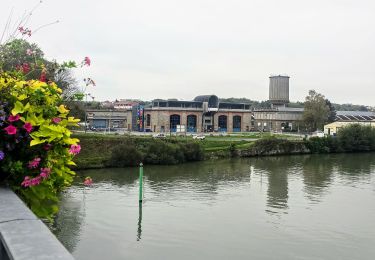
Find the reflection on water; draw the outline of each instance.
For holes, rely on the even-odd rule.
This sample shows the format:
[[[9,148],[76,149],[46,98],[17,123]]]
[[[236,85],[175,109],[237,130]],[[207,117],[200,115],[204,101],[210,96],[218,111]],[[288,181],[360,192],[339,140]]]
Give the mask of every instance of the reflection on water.
[[[143,204],[138,204],[138,176],[136,168],[91,170],[79,173],[91,176],[95,181],[95,186],[88,188],[77,183],[62,195],[61,211],[56,219],[54,230],[57,236],[77,259],[102,259],[111,255],[111,259],[227,259],[231,257],[237,259],[302,259],[374,259],[375,225],[373,220],[375,216],[375,154],[348,154],[344,155],[325,155],[291,156],[211,161],[172,166],[145,166],[145,199]]]
[[[142,230],[142,205],[143,207],[142,202],[139,202],[139,207],[138,222],[137,237],[137,241],[141,240]]]

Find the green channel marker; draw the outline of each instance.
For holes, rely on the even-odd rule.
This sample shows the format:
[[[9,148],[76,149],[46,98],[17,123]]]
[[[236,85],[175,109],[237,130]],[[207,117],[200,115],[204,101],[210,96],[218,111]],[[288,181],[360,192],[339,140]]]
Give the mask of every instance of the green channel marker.
[[[139,202],[141,203],[143,200],[143,163],[140,163],[139,176]]]

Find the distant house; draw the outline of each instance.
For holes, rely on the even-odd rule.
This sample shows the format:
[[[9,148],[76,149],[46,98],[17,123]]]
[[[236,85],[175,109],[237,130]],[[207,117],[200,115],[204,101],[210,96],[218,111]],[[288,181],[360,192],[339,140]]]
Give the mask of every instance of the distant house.
[[[114,105],[114,109],[119,110],[123,110],[130,109],[134,106],[136,106],[140,103],[137,101],[131,100],[127,100],[121,99],[120,100],[116,100],[113,104]]]
[[[324,131],[325,135],[331,135],[333,136],[337,134],[340,130],[342,128],[352,124],[356,124],[367,125],[375,127],[375,112],[353,111],[337,111],[336,116],[336,121],[332,123],[328,124],[324,126]]]

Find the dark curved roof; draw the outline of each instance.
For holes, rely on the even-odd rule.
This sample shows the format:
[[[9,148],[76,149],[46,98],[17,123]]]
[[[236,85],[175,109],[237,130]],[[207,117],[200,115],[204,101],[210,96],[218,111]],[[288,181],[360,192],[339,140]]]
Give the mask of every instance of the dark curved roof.
[[[194,101],[203,102],[209,102],[210,98],[213,97],[218,99],[219,98],[215,95],[201,95],[196,97],[195,96]]]
[[[195,97],[194,101],[201,102],[206,102],[208,103],[208,107],[215,108],[217,108],[219,103],[219,98],[215,95],[203,95]]]

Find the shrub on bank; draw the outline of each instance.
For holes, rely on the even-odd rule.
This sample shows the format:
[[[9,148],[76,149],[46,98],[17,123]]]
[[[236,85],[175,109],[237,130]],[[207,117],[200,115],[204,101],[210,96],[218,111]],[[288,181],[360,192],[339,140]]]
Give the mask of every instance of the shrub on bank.
[[[134,144],[135,143],[128,142],[130,143],[117,145],[112,149],[110,159],[105,164],[109,166],[116,167],[135,166],[139,165],[139,163],[143,161],[143,154],[138,150]]]
[[[134,166],[142,162],[145,164],[154,164],[165,165],[175,164],[192,161],[199,161],[204,159],[204,150],[202,144],[198,142],[182,140],[162,140],[145,137],[140,138],[136,137],[114,136],[92,135],[79,135],[82,146],[82,151],[76,160],[78,167],[82,169],[87,168],[116,167]]]
[[[153,140],[148,146],[145,150],[144,155],[145,153],[144,162],[146,164],[168,164],[166,165],[180,163],[185,161],[184,154],[182,150],[180,148],[178,144],[169,143],[161,140]]]
[[[339,131],[337,137],[343,150],[348,152],[371,151],[375,151],[375,128],[369,126],[365,126],[357,124],[347,126]]]
[[[274,137],[270,137],[258,140],[248,149],[241,153],[246,154],[250,156],[259,155],[266,155],[287,154],[291,154],[306,153],[308,150],[303,142],[296,141],[292,141],[285,139],[281,139]]]
[[[181,143],[180,146],[182,151],[184,155],[185,161],[200,161],[204,159],[204,150],[201,144],[197,142],[188,142],[186,143]]]
[[[343,128],[339,131],[337,137],[328,136],[321,138],[317,137],[313,137],[305,141],[306,145],[312,153],[318,153],[341,152],[356,152],[371,151],[375,151],[375,129],[369,126],[365,126],[357,124],[353,124]]]
[[[343,152],[343,150],[340,143],[338,138],[328,136],[326,137],[313,137],[305,141],[306,146],[307,146],[311,153],[328,153]]]

